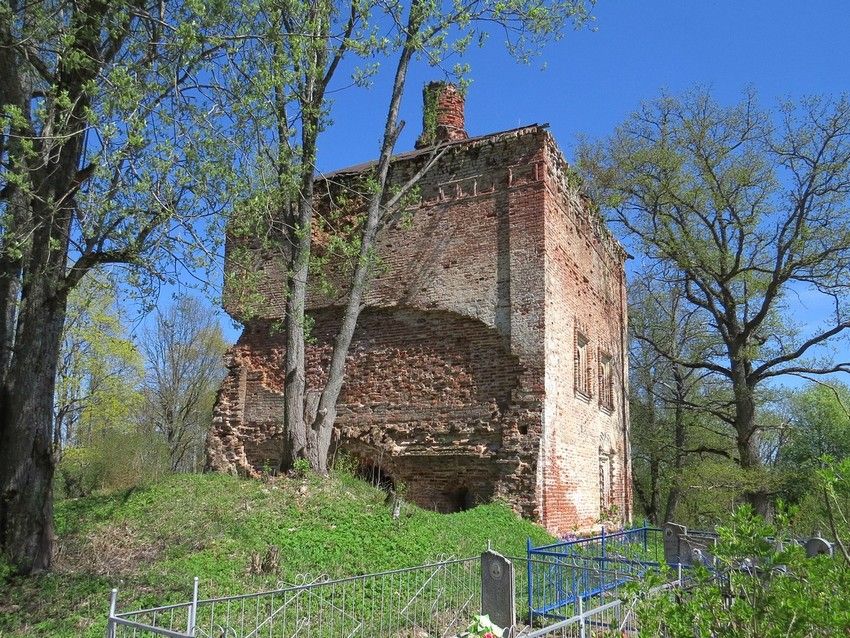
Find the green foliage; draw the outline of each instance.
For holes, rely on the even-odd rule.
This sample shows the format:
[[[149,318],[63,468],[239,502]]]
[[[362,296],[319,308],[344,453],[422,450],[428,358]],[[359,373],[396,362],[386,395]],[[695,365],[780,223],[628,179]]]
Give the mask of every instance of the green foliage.
[[[850,627],[850,608],[846,604],[845,593],[850,585],[850,570],[842,560],[827,557],[807,558],[802,548],[789,540],[788,516],[780,510],[776,524],[768,524],[745,506],[738,509],[726,525],[718,527],[719,538],[715,553],[719,570],[726,576],[717,578],[705,568],[697,568],[690,574],[696,583],[683,590],[661,593],[648,593],[662,578],[631,588],[630,596],[635,601],[642,634],[661,635],[671,638],[692,638],[696,636],[721,636],[733,638],[806,638],[843,636]]]
[[[443,515],[405,503],[397,520],[385,502],[385,493],[340,470],[327,479],[311,475],[297,481],[281,478],[257,481],[216,474],[183,474],[166,476],[155,482],[131,489],[56,502],[55,516],[60,555],[57,573],[16,580],[0,588],[4,607],[0,615],[0,636],[50,635],[57,638],[102,637],[110,587],[119,586],[119,608],[128,609],[186,600],[191,594],[191,577],[199,576],[203,596],[264,590],[283,582],[294,582],[298,574],[342,576],[415,565],[443,556],[468,556],[480,554],[490,540],[495,549],[506,555],[523,555],[526,536],[538,545],[553,541],[542,528],[521,519],[504,505],[484,505],[460,513]],[[263,553],[271,545],[280,548],[281,564],[277,572],[259,575],[247,573],[253,551]]]
[[[117,288],[114,280],[103,272],[91,271],[69,295],[67,316],[63,333],[62,350],[57,374],[54,404],[55,426],[59,446],[85,446],[104,429],[128,430],[142,401],[139,387],[142,371],[142,357],[133,341],[127,334],[117,300]]]
[[[766,513],[777,492],[777,479],[769,471],[783,437],[770,408],[772,382],[785,375],[824,375],[849,369],[846,362],[835,361],[829,349],[850,327],[850,192],[844,185],[850,180],[850,96],[804,98],[767,111],[751,91],[735,104],[721,104],[708,91],[696,89],[679,96],[664,95],[641,106],[608,140],[581,148],[579,163],[589,192],[623,230],[631,249],[641,253],[638,275],[658,297],[672,287],[680,290],[678,311],[663,314],[701,327],[700,347],[679,348],[680,340],[647,333],[641,336],[659,358],[698,373],[700,380],[722,390],[710,404],[701,397],[684,405],[711,416],[701,425],[730,439],[716,451],[741,465],[746,500]],[[834,307],[834,313],[822,325],[802,324],[796,300],[801,294]]]
[[[67,447],[57,468],[56,483],[57,496],[68,498],[84,497],[99,492],[129,489],[146,484],[169,472],[169,456],[167,447],[162,439],[135,429],[104,428],[98,431],[85,445]]]
[[[492,622],[488,615],[475,616],[466,633],[461,636],[472,638],[502,638],[505,629],[499,627]]]
[[[436,140],[437,128],[437,113],[438,101],[440,89],[445,83],[430,83],[423,88],[423,131],[420,139],[427,145],[434,144]]]
[[[306,478],[310,472],[311,468],[309,460],[303,458],[299,458],[294,461],[292,471],[293,475],[297,478]]]
[[[789,434],[790,438],[781,451],[781,460],[783,464],[796,469],[800,474],[810,472],[820,465],[820,460],[824,455],[839,459],[850,457],[850,388],[843,383],[833,382],[827,384],[812,384],[790,395],[787,408],[790,422]]]
[[[12,566],[4,556],[0,556],[0,587],[4,586],[7,581],[11,579],[15,571]]]

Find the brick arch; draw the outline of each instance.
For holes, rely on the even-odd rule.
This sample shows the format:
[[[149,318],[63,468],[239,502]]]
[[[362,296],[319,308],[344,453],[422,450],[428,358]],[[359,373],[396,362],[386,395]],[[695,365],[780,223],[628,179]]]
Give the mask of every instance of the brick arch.
[[[361,316],[346,363],[346,378],[338,405],[335,444],[337,451],[349,451],[365,463],[372,463],[407,486],[409,499],[423,506],[447,512],[489,500],[497,491],[505,467],[494,462],[503,451],[503,433],[517,430],[513,399],[523,371],[516,357],[506,350],[499,332],[480,321],[447,311],[395,307],[366,309]],[[250,474],[266,465],[276,466],[282,441],[280,423],[283,410],[283,336],[272,322],[256,321],[247,326],[234,352],[234,363],[225,387],[234,386],[221,396],[240,404],[233,410],[221,398],[216,409],[219,423],[211,434],[212,450],[217,438],[227,438],[230,460],[218,456],[210,467]],[[329,308],[313,314],[314,322],[306,351],[308,387],[318,388],[324,381],[340,313]]]

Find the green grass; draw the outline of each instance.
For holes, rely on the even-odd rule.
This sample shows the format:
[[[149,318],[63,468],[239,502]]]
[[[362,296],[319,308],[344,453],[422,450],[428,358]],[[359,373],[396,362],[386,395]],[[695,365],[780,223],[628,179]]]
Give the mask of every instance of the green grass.
[[[202,596],[234,594],[266,589],[282,582],[293,582],[298,574],[344,576],[415,565],[443,556],[468,556],[480,554],[491,540],[493,548],[507,555],[524,555],[527,536],[537,545],[552,541],[542,528],[519,518],[503,504],[488,504],[455,514],[436,514],[405,503],[399,519],[393,519],[382,492],[348,475],[262,481],[246,480],[224,475],[173,475],[151,485],[117,493],[59,502],[54,507],[59,550],[54,573],[23,579],[15,579],[0,586],[0,638],[16,636],[103,636],[110,588],[119,587],[119,609],[124,610],[188,600],[193,576],[199,576]],[[252,552],[264,554],[271,545],[280,548],[280,566],[273,574],[249,574]]]

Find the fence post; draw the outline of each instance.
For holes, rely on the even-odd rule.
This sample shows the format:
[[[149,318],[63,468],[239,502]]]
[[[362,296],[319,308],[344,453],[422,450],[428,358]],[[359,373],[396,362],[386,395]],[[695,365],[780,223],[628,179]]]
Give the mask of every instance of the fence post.
[[[578,600],[579,610],[580,638],[586,638],[586,632],[584,611],[583,598],[579,596]]]
[[[188,618],[187,634],[191,636],[196,636],[196,626],[197,606],[198,600],[199,578],[194,576],[193,591],[193,596],[189,611]]]
[[[605,528],[604,524],[601,529],[601,557],[600,578],[599,583],[600,593],[604,592],[605,586],[606,557],[606,549]]]
[[[681,588],[683,584],[682,579],[682,564],[680,561],[678,564],[678,587],[680,587]]]
[[[117,588],[113,588],[111,591],[109,614],[108,623],[106,633],[106,638],[115,638],[115,626],[113,620],[117,607]]]
[[[648,522],[646,517],[643,522],[643,537],[644,555],[645,559],[649,560],[646,555],[648,550]]]
[[[529,622],[532,623],[534,615],[533,610],[533,584],[532,561],[532,550],[533,548],[531,538],[527,536],[527,558],[526,562],[527,568],[528,603],[529,609]]]

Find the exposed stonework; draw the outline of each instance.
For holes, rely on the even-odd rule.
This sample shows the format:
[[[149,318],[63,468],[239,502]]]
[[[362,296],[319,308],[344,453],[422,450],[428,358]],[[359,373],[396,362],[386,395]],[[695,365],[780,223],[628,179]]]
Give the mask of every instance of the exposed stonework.
[[[464,96],[454,85],[443,82],[431,82],[423,88],[423,130],[415,145],[416,148],[424,148],[439,143],[469,139],[465,129]]]
[[[448,512],[499,497],[523,514],[540,520],[555,534],[592,527],[605,516],[621,521],[630,518],[631,503],[626,391],[624,252],[570,181],[568,168],[546,127],[533,126],[455,142],[420,184],[420,200],[408,223],[383,230],[378,241],[383,267],[373,280],[347,361],[346,378],[338,413],[336,446],[408,487],[408,497],[421,505]],[[275,329],[283,311],[279,264],[263,261],[259,288],[266,299],[264,317],[247,321],[243,335],[230,352],[229,373],[221,390],[208,443],[208,467],[248,475],[278,463],[282,441],[282,337]],[[308,350],[308,387],[319,388],[330,352],[340,300],[314,295],[309,304],[316,323]],[[426,161],[427,149],[398,156],[391,179],[402,184]],[[576,384],[579,335],[583,346],[585,388],[580,392]],[[334,181],[350,179],[366,168],[361,166],[335,173]],[[230,293],[227,311],[239,319],[238,296]]]

